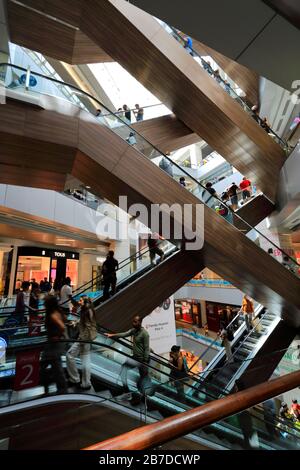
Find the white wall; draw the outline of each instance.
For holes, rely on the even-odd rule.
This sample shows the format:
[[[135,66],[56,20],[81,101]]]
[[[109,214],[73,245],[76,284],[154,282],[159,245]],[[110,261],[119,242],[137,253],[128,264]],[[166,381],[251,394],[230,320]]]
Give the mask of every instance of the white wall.
[[[54,191],[41,189],[10,185],[6,185],[0,184],[0,205],[13,209],[21,211],[31,215],[38,216],[47,219],[96,234],[97,233],[102,239],[108,234],[102,229],[99,230],[99,223],[104,216],[102,213],[89,208],[83,204],[63,194]],[[115,234],[111,233],[109,238],[115,239]]]
[[[227,304],[237,305],[241,305],[243,294],[240,290],[233,288],[219,288],[196,286],[198,287],[190,286],[184,286],[175,293],[174,296],[175,299],[191,299],[202,300]]]
[[[216,182],[213,186],[219,195],[221,195],[228,187],[232,185],[233,182],[235,182],[235,184],[239,185],[243,178],[243,176],[240,172],[236,171],[236,172],[217,183]]]

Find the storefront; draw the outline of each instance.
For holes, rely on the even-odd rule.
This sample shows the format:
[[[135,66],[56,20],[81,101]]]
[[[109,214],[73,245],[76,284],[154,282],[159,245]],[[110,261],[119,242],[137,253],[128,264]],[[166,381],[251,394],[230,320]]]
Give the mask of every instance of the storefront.
[[[222,326],[227,325],[234,317],[237,313],[240,308],[240,306],[211,302],[206,302],[206,314],[208,329],[211,331],[218,332]]]
[[[33,278],[38,283],[45,278],[53,282],[56,280],[62,281],[66,277],[70,277],[73,288],[76,289],[78,285],[78,265],[79,253],[31,247],[18,247],[17,267],[15,275],[14,290],[18,289],[23,281],[31,281]]]
[[[175,317],[176,321],[181,321],[198,326],[198,327],[202,327],[201,320],[201,308],[199,302],[194,300],[175,300]]]

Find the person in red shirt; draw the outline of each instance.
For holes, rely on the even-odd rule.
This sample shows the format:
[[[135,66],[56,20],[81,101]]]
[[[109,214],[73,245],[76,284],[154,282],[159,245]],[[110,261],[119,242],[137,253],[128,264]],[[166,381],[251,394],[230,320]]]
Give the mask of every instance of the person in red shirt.
[[[242,191],[243,200],[245,200],[251,197],[251,181],[244,177],[239,186]]]
[[[292,400],[291,413],[297,421],[298,420],[300,419],[300,406],[297,401],[298,400],[294,400],[296,399]]]

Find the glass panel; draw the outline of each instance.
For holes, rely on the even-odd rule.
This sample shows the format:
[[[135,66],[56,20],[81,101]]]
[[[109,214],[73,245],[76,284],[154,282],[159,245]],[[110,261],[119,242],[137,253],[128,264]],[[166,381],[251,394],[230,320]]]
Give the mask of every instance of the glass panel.
[[[209,208],[215,211],[229,223],[235,226],[237,222],[240,226],[240,231],[244,232],[249,239],[253,241],[257,239],[261,240],[260,247],[267,252],[271,256],[274,250],[279,251],[282,256],[274,258],[291,272],[298,277],[300,273],[300,267],[294,259],[270,240],[261,232],[254,228],[239,216],[230,206],[230,201],[226,197],[222,200],[216,196],[216,193],[212,186],[204,186],[191,176],[182,168],[171,160],[168,156],[163,154],[149,142],[145,139],[134,129],[127,124],[125,119],[120,118],[114,114],[107,116],[96,116],[98,107],[101,107],[102,112],[106,109],[99,101],[75,87],[61,83],[59,85],[62,89],[65,87],[72,90],[84,105],[85,109],[92,113],[100,124],[110,128],[115,133],[144,155],[151,160],[171,177],[177,181],[189,191],[195,195],[201,203],[205,203]],[[13,66],[7,66],[7,77],[6,84],[10,84],[12,77],[25,71],[19,67]],[[38,80],[47,82],[50,80],[37,74],[31,73]],[[245,188],[245,198],[249,198],[252,194],[248,192],[248,188]],[[58,84],[55,79],[52,83]]]
[[[0,407],[26,402],[46,396],[49,403],[59,390],[63,392],[66,386],[62,369],[51,370],[51,364],[61,358],[63,368],[67,365],[70,377],[75,377],[79,364],[76,359],[77,355],[85,371],[89,369],[89,362],[92,375],[92,388],[82,390],[75,385],[69,384],[68,393],[89,393],[103,403],[103,399],[139,413],[144,412],[144,421],[170,416],[195,407],[224,395],[224,390],[211,389],[207,391],[200,390],[196,383],[201,378],[201,374],[195,375],[187,371],[180,372],[166,360],[153,354],[148,365],[133,360],[130,342],[109,338],[99,332],[97,339],[91,344],[83,341],[74,350],[74,341],[67,340],[57,343],[36,344],[29,347],[9,347],[0,365],[0,376],[2,387],[0,395]],[[237,448],[232,446],[257,448],[294,448],[299,443],[299,406],[291,401],[298,399],[298,389],[274,399],[274,406],[269,403],[259,405],[194,432],[195,436],[210,443],[219,445],[226,448]],[[253,370],[255,374],[273,359],[277,360],[282,351],[277,352],[263,359],[264,365]],[[287,412],[279,409],[283,401],[288,402]],[[236,393],[233,388],[229,393]]]

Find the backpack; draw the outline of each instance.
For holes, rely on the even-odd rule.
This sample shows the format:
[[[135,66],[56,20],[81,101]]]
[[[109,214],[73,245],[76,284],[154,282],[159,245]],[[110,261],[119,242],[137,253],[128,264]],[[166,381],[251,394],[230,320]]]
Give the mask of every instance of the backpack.
[[[234,339],[234,335],[233,331],[231,327],[230,327],[226,329],[227,335],[228,340],[231,341]]]
[[[224,205],[220,205],[217,210],[218,214],[224,217],[228,215],[229,211],[227,207]]]

